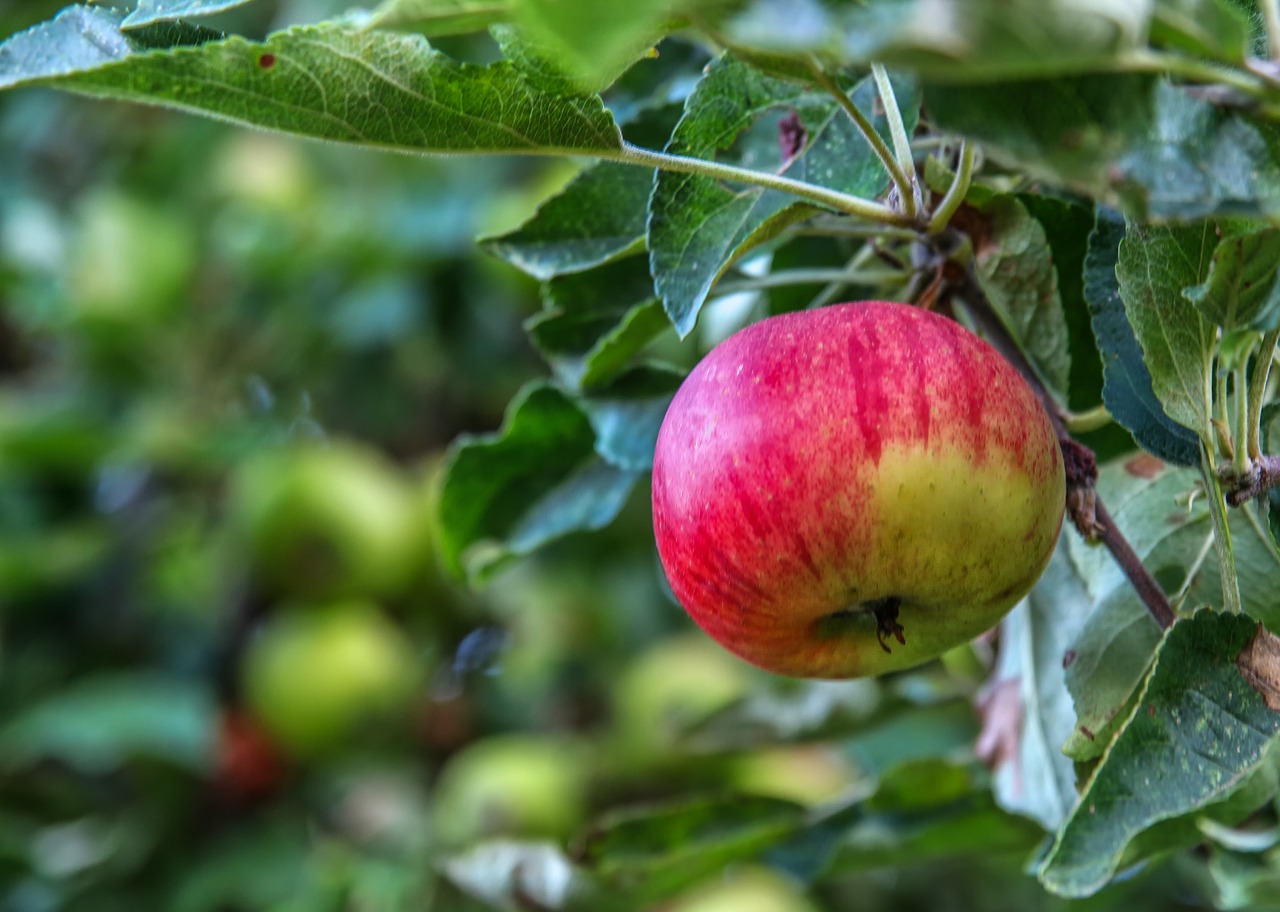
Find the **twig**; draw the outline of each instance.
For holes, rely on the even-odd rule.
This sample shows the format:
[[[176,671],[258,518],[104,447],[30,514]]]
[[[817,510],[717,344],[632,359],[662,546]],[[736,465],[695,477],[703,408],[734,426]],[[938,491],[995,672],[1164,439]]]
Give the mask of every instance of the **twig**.
[[[1102,502],[1098,500],[1096,504],[1097,517],[1103,531],[1098,538],[1111,552],[1140,598],[1161,629],[1166,629],[1172,625],[1176,616],[1159,584],[1145,567],[1140,558],[1133,550]]]
[[[1229,471],[1224,475],[1220,474],[1219,479],[1225,490],[1224,494],[1227,506],[1238,507],[1280,485],[1280,456],[1263,454],[1254,460],[1249,470],[1239,474]]]

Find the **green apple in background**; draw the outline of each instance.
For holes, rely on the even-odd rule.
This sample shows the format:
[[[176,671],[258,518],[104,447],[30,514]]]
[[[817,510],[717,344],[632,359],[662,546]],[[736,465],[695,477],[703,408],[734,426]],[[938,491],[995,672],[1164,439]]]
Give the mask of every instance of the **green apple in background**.
[[[234,530],[245,540],[256,579],[269,593],[315,599],[396,595],[414,576],[422,563],[421,540],[424,534],[420,510],[408,480],[376,451],[341,441],[330,444],[312,443],[259,454],[241,466],[232,484],[230,511]]]
[[[565,838],[582,824],[586,815],[588,781],[591,773],[591,756],[585,745],[564,736],[516,733],[491,736],[471,743],[450,758],[441,772],[432,797],[434,827],[440,843],[450,847],[459,847],[481,839],[498,836]]]
[[[197,260],[197,243],[189,220],[128,196],[112,192],[101,192],[85,199],[78,212],[78,222],[71,246],[68,275],[69,295],[79,317],[97,326],[136,327],[160,322],[183,309]]]
[[[307,212],[319,189],[319,182],[306,149],[294,139],[261,132],[236,132],[230,134],[219,150],[212,169],[213,186],[233,200],[254,206],[296,216]]]
[[[698,634],[671,636],[653,645],[626,668],[617,681],[613,701],[617,749],[621,760],[630,765],[642,765],[670,756],[674,744],[687,727],[747,693],[752,674],[751,668]]]
[[[831,679],[875,675],[920,664],[992,627],[1036,583],[1054,548],[1064,511],[1064,469],[1056,434],[1034,390],[997,351],[952,320],[902,303],[861,302],[775,316],[748,326],[717,346],[688,376],[673,400],[658,436],[653,475],[653,514],[658,551],[674,593],[696,623],[723,646],[760,667],[785,675]]]
[[[760,866],[746,866],[735,868],[680,895],[668,905],[663,906],[663,912],[819,912],[818,907],[806,898],[799,886],[772,869]]]
[[[752,794],[781,798],[808,805],[816,805],[831,801],[847,793],[856,781],[855,771],[831,745],[807,744],[763,748],[744,755],[734,764],[733,783],[738,790]]]
[[[242,662],[244,700],[254,715],[286,750],[295,756],[310,757],[340,747],[362,724],[403,711],[411,702],[422,674],[410,642],[376,605],[367,602],[355,601],[321,605],[295,606],[273,615],[249,646]]]

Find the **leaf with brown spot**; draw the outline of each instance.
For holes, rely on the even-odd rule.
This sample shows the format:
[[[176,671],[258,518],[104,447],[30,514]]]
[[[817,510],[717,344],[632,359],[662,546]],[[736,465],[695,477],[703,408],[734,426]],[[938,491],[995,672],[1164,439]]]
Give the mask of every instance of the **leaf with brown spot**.
[[[1247,647],[1237,657],[1236,663],[1241,673],[1249,683],[1263,698],[1269,708],[1275,711],[1280,711],[1280,639],[1268,631],[1260,622],[1256,627],[1254,635]]]

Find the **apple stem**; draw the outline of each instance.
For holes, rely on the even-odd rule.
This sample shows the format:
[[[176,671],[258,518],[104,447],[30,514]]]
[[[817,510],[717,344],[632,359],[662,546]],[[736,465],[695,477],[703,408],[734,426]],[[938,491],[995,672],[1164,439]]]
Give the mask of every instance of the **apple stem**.
[[[1161,629],[1168,629],[1177,617],[1159,584],[1130,545],[1093,487],[1097,477],[1096,458],[1091,450],[1072,439],[1064,420],[1061,407],[1043,384],[1034,369],[996,313],[981,286],[971,262],[955,286],[975,324],[981,328],[989,341],[1023,376],[1040,398],[1057,435],[1067,470],[1067,507],[1071,512],[1072,522],[1086,539],[1101,542],[1111,553],[1142,602]]]

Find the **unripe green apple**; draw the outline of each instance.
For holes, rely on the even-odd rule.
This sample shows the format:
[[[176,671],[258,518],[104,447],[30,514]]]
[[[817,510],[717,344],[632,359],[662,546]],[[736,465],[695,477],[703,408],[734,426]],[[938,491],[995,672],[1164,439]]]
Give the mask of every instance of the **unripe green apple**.
[[[470,744],[451,757],[442,770],[433,795],[433,822],[441,843],[454,848],[495,836],[564,838],[582,823],[586,811],[590,756],[584,744],[568,738],[535,733],[512,733],[490,736]]]
[[[990,628],[1034,585],[1054,548],[1064,511],[1064,469],[1056,435],[1036,394],[1014,368],[989,345],[949,319],[900,303],[864,302],[780,315],[751,325],[720,344],[689,374],[667,412],[656,443],[652,501],[657,548],[674,593],[696,623],[726,648],[764,669],[792,676],[840,678],[874,675],[917,665]]]
[[[376,452],[346,441],[324,446],[313,444],[260,454],[241,466],[232,485],[231,510],[234,526],[248,543],[255,575],[270,593],[322,600],[341,598],[398,595],[422,566],[421,541],[424,532],[412,488],[397,469]]]
[[[617,746],[622,759],[630,766],[642,766],[659,760],[686,761],[672,749],[685,729],[748,692],[752,670],[705,638],[692,633],[662,640],[643,653],[618,676],[614,690],[614,705]]]
[[[411,700],[420,675],[411,646],[400,630],[373,604],[358,601],[319,606],[300,606],[273,616],[247,650],[243,668],[244,696],[252,713],[288,752],[296,756],[314,756],[335,748],[363,722],[404,708]]]
[[[668,912],[817,912],[817,907],[807,899],[799,886],[772,869],[759,865],[752,865],[732,869],[683,893],[663,908]]]
[[[162,321],[182,308],[184,293],[197,263],[197,246],[189,222],[163,210],[119,193],[104,193],[89,197],[82,206],[68,274],[69,291],[80,318],[100,326],[143,327]]]

